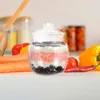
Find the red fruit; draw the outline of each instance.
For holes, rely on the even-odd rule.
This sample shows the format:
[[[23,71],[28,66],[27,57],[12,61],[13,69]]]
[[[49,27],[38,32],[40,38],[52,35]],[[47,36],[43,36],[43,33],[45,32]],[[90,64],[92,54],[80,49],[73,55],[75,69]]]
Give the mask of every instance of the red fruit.
[[[16,55],[20,53],[20,51],[23,47],[23,45],[22,44],[19,44],[15,45],[12,49],[12,55]]]
[[[12,55],[15,55],[20,54],[20,50],[24,47],[29,45],[29,43],[22,43],[24,44],[19,44],[15,45],[12,49]]]
[[[66,69],[70,68],[74,68],[78,67],[78,63],[77,59],[73,57],[69,57],[68,59],[68,63],[66,67]]]

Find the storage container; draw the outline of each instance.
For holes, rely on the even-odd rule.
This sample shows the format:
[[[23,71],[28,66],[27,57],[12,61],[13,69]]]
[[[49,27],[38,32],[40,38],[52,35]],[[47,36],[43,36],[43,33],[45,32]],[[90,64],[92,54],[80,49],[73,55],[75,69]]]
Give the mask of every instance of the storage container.
[[[5,50],[10,51],[11,51],[12,47],[17,44],[17,34],[15,28],[15,24],[13,24],[11,28],[9,30],[10,32],[8,40],[7,49]],[[7,16],[5,17],[1,17],[0,20],[0,25],[2,31],[3,29],[11,17],[12,16]]]
[[[27,16],[21,16],[23,17],[19,17],[16,21],[15,26],[16,24],[16,30],[18,34],[18,43],[20,44],[21,43],[25,43],[26,42],[31,43],[32,41],[32,36],[31,36],[33,29],[32,31],[33,25],[33,21],[31,17]]]
[[[69,50],[72,51],[76,51],[76,35],[75,26],[68,26],[67,30],[68,38],[68,42]]]
[[[77,51],[84,51],[85,49],[85,30],[86,32],[85,26],[76,26],[76,35],[77,47]]]

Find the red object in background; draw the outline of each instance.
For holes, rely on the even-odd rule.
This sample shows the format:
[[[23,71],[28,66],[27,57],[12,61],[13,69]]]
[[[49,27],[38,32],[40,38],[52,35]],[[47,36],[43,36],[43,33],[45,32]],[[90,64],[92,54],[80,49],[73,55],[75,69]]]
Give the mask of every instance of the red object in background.
[[[24,47],[30,44],[31,43],[24,43],[22,44],[23,46]]]
[[[23,45],[22,44],[19,44],[15,45],[12,49],[12,55],[16,55],[20,53],[20,51],[23,47]]]
[[[68,60],[68,64],[65,69],[64,72],[86,72],[95,70],[96,66],[90,65],[92,66],[78,66],[78,63],[77,59],[73,57],[69,57]]]
[[[77,47],[77,51],[84,51],[85,49],[85,27],[83,26],[76,26],[76,37]]]
[[[67,30],[68,38],[68,42],[69,50],[72,51],[76,51],[76,32],[75,34],[76,30],[75,32],[75,26],[68,26]]]
[[[63,72],[86,72],[95,70],[95,66],[91,65],[92,66],[83,66],[79,67],[79,66],[75,68],[68,68]]]
[[[24,44],[19,44],[15,45],[12,49],[12,55],[16,55],[19,54],[21,49],[26,46],[30,44],[28,43],[22,43]]]
[[[71,68],[76,68],[78,66],[78,62],[76,58],[72,57],[69,57],[68,59],[68,63],[65,70]]]

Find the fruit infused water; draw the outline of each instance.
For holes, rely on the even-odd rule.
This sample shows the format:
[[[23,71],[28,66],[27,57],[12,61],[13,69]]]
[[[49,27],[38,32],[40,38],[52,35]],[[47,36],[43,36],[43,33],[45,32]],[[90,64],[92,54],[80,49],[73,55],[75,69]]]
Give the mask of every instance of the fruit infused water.
[[[68,60],[68,56],[69,52],[68,53],[68,48],[67,44],[66,44],[62,41],[64,41],[64,33],[61,32],[55,28],[53,24],[49,23],[43,25],[43,28],[42,28],[38,30],[33,33],[33,42],[29,47],[28,55],[29,59],[29,62],[33,71],[39,74],[53,74],[63,72],[63,71],[67,64]]]

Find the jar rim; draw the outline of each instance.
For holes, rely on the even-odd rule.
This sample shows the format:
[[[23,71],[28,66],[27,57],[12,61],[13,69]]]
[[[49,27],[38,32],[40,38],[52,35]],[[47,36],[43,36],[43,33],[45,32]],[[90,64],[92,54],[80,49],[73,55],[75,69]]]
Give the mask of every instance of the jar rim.
[[[27,23],[31,20],[33,19],[29,16],[22,16],[18,18],[17,17],[16,23],[24,22]]]

